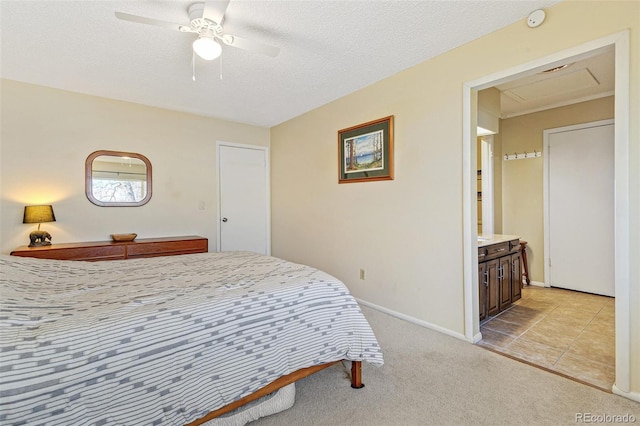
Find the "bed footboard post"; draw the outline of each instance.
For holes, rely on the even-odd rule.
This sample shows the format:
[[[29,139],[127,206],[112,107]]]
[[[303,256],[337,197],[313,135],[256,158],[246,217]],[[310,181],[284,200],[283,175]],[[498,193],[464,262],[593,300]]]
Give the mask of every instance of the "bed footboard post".
[[[364,384],[362,382],[362,361],[352,361],[351,372],[351,387],[355,389],[359,389],[364,387]]]

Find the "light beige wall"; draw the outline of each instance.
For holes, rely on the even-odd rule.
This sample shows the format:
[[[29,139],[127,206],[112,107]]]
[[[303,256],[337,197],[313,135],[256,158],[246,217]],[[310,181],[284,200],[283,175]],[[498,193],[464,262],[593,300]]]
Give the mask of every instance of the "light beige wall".
[[[477,98],[477,126],[489,130],[494,133],[499,133],[499,118],[501,114],[500,95],[500,91],[493,87],[478,91]]]
[[[640,186],[638,179],[640,144],[638,117],[640,113],[638,78],[640,74],[640,2],[562,2],[548,9],[546,23],[535,29],[528,28],[525,19],[280,125],[272,129],[272,251],[275,255],[317,266],[342,279],[357,297],[454,333],[464,334],[462,202],[462,144],[463,84],[629,28],[631,64],[630,113],[632,118],[630,126],[631,259],[640,259]],[[395,154],[396,177],[394,181],[337,184],[337,130],[393,114],[395,118]],[[640,314],[635,310],[632,315],[632,390],[640,393]],[[640,306],[640,268],[633,266],[631,271],[632,306]],[[367,269],[366,281],[358,278],[359,267]]]
[[[7,254],[14,248],[28,243],[28,233],[37,226],[22,223],[23,205],[44,203],[53,204],[57,222],[41,225],[53,235],[53,243],[110,239],[109,234],[135,232],[140,238],[197,234],[208,237],[210,250],[216,247],[216,202],[215,141],[219,140],[267,146],[269,142],[269,129],[79,94],[1,79],[0,253]],[[147,205],[140,207],[99,207],[90,203],[85,194],[84,183],[85,158],[91,153],[100,149],[137,152],[149,157],[153,170],[153,196]],[[204,201],[206,210],[198,210],[199,201]]]
[[[528,252],[529,272],[533,281],[544,283],[544,273],[543,180],[543,163],[544,157],[513,161],[502,161],[503,205],[502,203],[503,229],[505,234],[518,235],[528,242]],[[543,130],[548,129],[601,120],[614,118],[614,96],[507,119],[501,121],[502,153],[543,152]]]

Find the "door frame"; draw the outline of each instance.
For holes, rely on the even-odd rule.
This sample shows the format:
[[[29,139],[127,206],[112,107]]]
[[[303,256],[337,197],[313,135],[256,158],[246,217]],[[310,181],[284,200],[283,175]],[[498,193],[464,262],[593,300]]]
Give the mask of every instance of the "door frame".
[[[494,195],[494,173],[493,154],[494,144],[493,135],[486,136],[481,136],[481,158],[482,184],[481,188],[482,192],[482,234],[495,234]]]
[[[264,151],[265,159],[266,207],[265,205],[266,216],[265,220],[266,226],[266,247],[267,255],[271,255],[271,217],[270,219],[271,207],[270,180],[270,149],[266,146],[236,143],[221,141],[216,141],[216,192],[217,206],[216,251],[220,251],[221,245],[221,219],[222,221],[221,190],[220,159],[220,151],[222,146],[243,149],[251,149]]]
[[[543,212],[544,234],[544,253],[543,257],[544,267],[544,287],[551,287],[550,282],[550,219],[550,189],[549,185],[550,161],[550,157],[545,155],[543,161]],[[549,152],[550,136],[552,134],[603,126],[613,124],[615,130],[615,120],[611,119],[602,120],[555,128],[545,129],[543,132],[543,152]]]
[[[463,132],[462,161],[463,183],[463,258],[464,320],[465,338],[472,343],[482,339],[479,329],[478,302],[477,211],[475,186],[477,161],[476,133],[477,111],[477,91],[509,81],[522,75],[560,65],[571,59],[575,60],[591,56],[599,51],[613,47],[615,51],[615,122],[614,126],[615,136],[615,207],[615,297],[616,381],[612,388],[613,392],[630,399],[638,399],[630,390],[631,373],[630,308],[631,297],[630,274],[630,207],[629,137],[630,119],[629,115],[630,61],[629,29],[537,59],[463,84]]]

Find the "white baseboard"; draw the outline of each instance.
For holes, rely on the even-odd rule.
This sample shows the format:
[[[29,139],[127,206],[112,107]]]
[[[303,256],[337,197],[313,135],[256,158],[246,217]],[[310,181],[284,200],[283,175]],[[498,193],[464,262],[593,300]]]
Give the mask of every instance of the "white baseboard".
[[[546,287],[546,286],[544,282],[530,281],[530,285],[533,286],[542,287]]]
[[[614,384],[612,387],[612,392],[615,394],[634,401],[639,402],[640,402],[640,393],[634,392],[626,392],[621,390]]]
[[[392,310],[358,298],[355,299],[361,304],[403,320],[450,336],[466,341],[471,341],[464,336],[466,335],[448,329],[410,316]],[[472,343],[475,343],[482,338],[479,332],[478,335],[474,336]]]

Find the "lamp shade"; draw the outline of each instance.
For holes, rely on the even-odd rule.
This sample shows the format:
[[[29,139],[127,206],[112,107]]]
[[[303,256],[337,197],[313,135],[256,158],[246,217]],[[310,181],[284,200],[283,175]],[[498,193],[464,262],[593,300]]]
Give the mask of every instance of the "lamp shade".
[[[205,60],[211,60],[215,59],[220,55],[222,51],[222,47],[211,37],[205,35],[201,35],[200,37],[193,42],[193,49],[198,56]]]
[[[37,223],[52,222],[56,221],[52,206],[53,205],[37,205],[35,206],[25,206],[24,212],[23,223]]]

